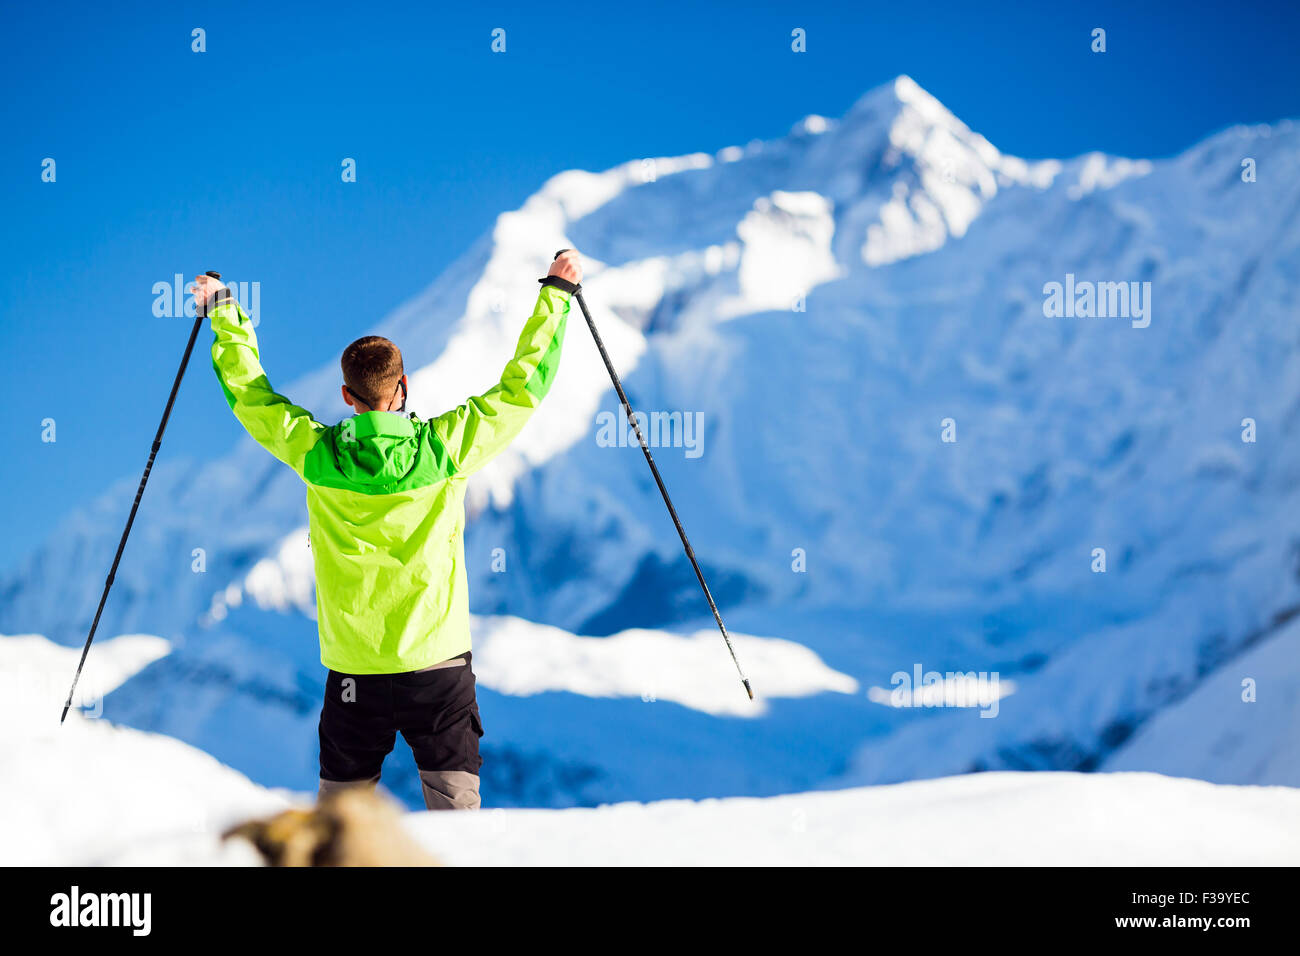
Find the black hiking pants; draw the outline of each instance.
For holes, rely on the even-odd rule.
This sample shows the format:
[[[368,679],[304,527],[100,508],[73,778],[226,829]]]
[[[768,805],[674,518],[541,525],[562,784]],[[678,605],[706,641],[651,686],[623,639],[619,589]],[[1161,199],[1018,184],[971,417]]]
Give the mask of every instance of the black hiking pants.
[[[377,784],[384,760],[395,745],[396,733],[401,733],[413,752],[422,783],[426,805],[431,809],[477,809],[479,805],[479,740],[483,732],[477,703],[470,651],[428,669],[401,674],[353,675],[332,671],[328,673],[319,727],[321,795],[346,786]]]

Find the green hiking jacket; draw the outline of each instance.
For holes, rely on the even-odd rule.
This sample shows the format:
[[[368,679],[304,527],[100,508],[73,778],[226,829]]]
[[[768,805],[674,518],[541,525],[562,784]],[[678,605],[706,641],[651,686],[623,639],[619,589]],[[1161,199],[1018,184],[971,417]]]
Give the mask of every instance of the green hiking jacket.
[[[569,294],[553,286],[544,286],[498,384],[453,410],[427,421],[397,413],[370,411],[329,427],[273,390],[261,366],[253,324],[238,303],[229,296],[210,308],[213,365],[230,407],[251,436],[306,482],[311,547],[314,560],[321,661],[329,669],[353,674],[398,673],[421,669],[464,653],[471,647],[463,536],[465,479],[509,445],[547,393],[557,371],[569,307]]]

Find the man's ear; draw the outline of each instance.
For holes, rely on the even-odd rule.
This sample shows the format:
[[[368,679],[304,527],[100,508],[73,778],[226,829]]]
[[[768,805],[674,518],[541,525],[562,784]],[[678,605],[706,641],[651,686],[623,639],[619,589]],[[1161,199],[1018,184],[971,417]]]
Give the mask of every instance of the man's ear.
[[[342,385],[341,390],[342,396],[346,404],[350,407],[355,407],[355,403],[346,385]]]

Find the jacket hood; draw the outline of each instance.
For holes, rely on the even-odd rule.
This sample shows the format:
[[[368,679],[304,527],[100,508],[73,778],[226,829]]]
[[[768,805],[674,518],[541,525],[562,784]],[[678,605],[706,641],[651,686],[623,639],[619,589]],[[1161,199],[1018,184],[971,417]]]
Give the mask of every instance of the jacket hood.
[[[416,462],[419,443],[412,420],[403,414],[380,411],[370,411],[340,422],[333,430],[334,459],[341,474],[349,481],[358,485],[387,485],[406,477]]]

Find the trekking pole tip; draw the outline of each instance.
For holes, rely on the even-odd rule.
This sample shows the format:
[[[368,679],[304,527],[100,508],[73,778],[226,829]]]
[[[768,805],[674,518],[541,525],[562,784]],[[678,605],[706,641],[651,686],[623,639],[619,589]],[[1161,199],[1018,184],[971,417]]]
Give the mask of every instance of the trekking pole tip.
[[[748,678],[742,678],[742,682],[747,692],[748,696],[750,700],[754,700],[754,694]]]

